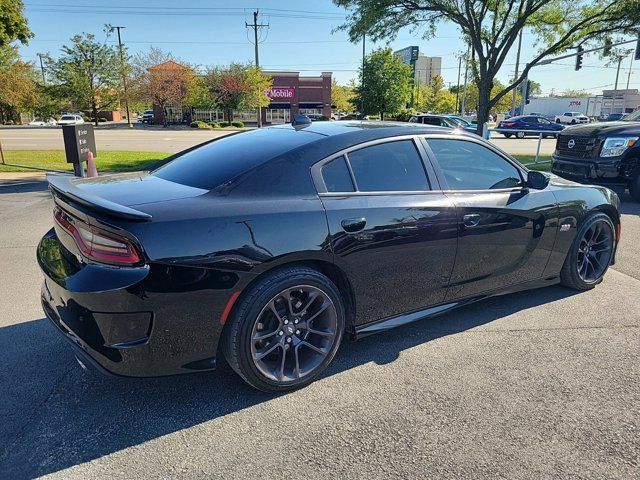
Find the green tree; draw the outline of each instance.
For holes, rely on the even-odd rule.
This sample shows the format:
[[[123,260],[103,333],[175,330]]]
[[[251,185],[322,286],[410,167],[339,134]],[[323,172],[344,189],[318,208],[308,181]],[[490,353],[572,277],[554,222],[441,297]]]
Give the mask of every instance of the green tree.
[[[267,93],[272,87],[273,83],[273,79],[268,75],[264,74],[260,67],[251,66],[247,66],[245,76],[246,76],[247,90],[244,101],[244,106],[249,109],[257,109],[258,126],[262,126],[261,115],[261,108],[269,105],[271,100]]]
[[[62,91],[77,109],[91,111],[95,124],[98,125],[98,112],[105,108],[109,108],[118,102],[121,84],[120,79],[120,63],[118,49],[98,42],[92,34],[85,34],[72,36],[70,45],[63,46],[61,56],[56,60],[49,58],[47,62],[49,70]]]
[[[423,102],[418,104],[422,111],[434,113],[438,114],[454,112],[456,107],[455,102],[455,95],[445,88],[443,80],[440,76],[435,76],[430,85],[426,86],[421,99],[419,94],[417,98]]]
[[[332,84],[331,97],[331,101],[335,108],[339,112],[348,112],[352,110],[354,106],[354,99],[355,95],[354,88],[348,85],[339,85],[336,79],[333,79]]]
[[[0,48],[0,123],[5,123],[10,121],[16,123],[20,121],[20,112],[27,110],[31,110],[36,102],[36,94],[37,85],[35,81],[35,75],[32,63],[23,61],[19,58],[17,47],[4,45],[6,46]]]
[[[269,105],[270,100],[266,93],[272,87],[272,79],[259,68],[239,63],[234,63],[224,67],[214,67],[209,69],[204,77],[204,81],[208,88],[212,99],[218,107],[222,109],[228,121],[232,123],[234,111],[244,109],[257,109]]]
[[[463,40],[470,45],[472,54],[470,61],[473,80],[478,87],[478,131],[488,119],[489,112],[496,107],[500,100],[527,78],[531,68],[547,57],[589,42],[599,42],[617,32],[632,32],[637,26],[640,16],[637,0],[396,0],[333,0],[338,5],[347,8],[350,13],[346,22],[340,28],[347,30],[352,41],[360,41],[365,34],[374,40],[394,39],[400,30],[408,26],[422,30],[426,38],[433,37],[439,24],[445,22],[453,24],[459,28]],[[494,94],[495,78],[507,59],[521,31],[525,27],[536,36],[531,42],[538,47],[532,59],[513,82]]]
[[[0,48],[4,48],[16,40],[24,44],[28,43],[28,41],[33,35],[28,26],[27,20],[23,12],[24,6],[22,0],[0,0]]]
[[[411,88],[410,81],[412,72],[410,67],[402,62],[401,58],[393,53],[391,48],[382,48],[372,52],[365,57],[364,66],[360,68],[360,77],[363,83],[356,88],[356,103],[360,108],[362,115],[375,114],[380,114],[381,120],[384,120],[385,114],[396,114],[403,109],[410,98]]]

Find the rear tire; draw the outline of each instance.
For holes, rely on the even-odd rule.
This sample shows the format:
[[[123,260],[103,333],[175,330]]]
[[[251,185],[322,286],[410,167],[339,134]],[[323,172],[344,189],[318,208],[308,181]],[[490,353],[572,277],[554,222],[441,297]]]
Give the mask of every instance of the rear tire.
[[[603,213],[592,213],[583,222],[578,231],[561,270],[561,283],[566,287],[581,291],[592,289],[601,282],[608,268],[612,258],[615,239],[615,229],[610,217]]]
[[[638,169],[632,177],[630,181],[628,186],[630,194],[636,202],[640,202],[640,171]]]
[[[234,314],[225,329],[223,340],[223,352],[228,363],[248,384],[259,390],[270,392],[285,391],[303,387],[314,381],[334,358],[342,339],[345,326],[344,304],[337,288],[328,278],[317,271],[306,267],[287,267],[269,274],[243,294],[234,308]]]
[[[502,134],[504,135],[504,137],[508,139],[509,137],[510,139],[512,135],[507,133]]]
[[[525,132],[518,131],[515,135],[516,135],[516,138],[521,139],[525,138]]]

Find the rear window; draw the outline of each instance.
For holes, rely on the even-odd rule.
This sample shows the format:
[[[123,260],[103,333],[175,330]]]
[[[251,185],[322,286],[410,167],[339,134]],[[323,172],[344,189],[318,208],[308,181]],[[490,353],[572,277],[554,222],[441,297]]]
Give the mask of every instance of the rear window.
[[[302,145],[321,138],[318,134],[301,130],[297,131],[291,128],[266,128],[226,136],[181,155],[176,159],[154,171],[152,175],[181,184],[209,190],[231,180],[240,174]]]
[[[75,120],[75,117],[73,116],[63,116],[62,115],[61,120]]]

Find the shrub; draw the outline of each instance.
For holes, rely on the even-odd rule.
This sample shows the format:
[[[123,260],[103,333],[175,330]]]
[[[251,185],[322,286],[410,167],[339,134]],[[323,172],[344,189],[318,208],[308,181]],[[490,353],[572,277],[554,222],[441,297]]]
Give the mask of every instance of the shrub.
[[[398,121],[408,122],[411,117],[417,113],[416,109],[411,108],[409,109],[405,109],[400,111],[394,118]]]
[[[107,122],[108,120],[107,118],[103,117],[99,117],[98,120],[100,122]]]
[[[241,121],[234,121],[230,124],[233,126],[238,128],[242,128],[244,127],[244,123]]]
[[[190,127],[192,128],[205,129],[211,129],[212,127],[207,123],[203,121],[194,121],[190,123]]]
[[[221,127],[220,123],[216,122],[210,122],[209,124],[212,128],[216,129],[214,128],[221,128]]]
[[[226,121],[223,121],[219,122],[219,124],[221,128],[228,127],[230,126],[230,123]]]

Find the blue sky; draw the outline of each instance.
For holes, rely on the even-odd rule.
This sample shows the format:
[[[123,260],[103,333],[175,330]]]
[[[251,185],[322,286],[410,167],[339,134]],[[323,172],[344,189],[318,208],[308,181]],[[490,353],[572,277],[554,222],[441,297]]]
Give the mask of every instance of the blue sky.
[[[125,26],[122,39],[131,53],[147,50],[153,44],[190,63],[198,65],[214,65],[253,60],[253,45],[248,40],[250,32],[245,29],[245,21],[252,22],[252,10],[261,9],[260,21],[270,24],[268,31],[262,30],[263,41],[260,45],[260,63],[267,70],[292,70],[311,75],[330,70],[341,84],[357,76],[363,45],[352,45],[344,32],[332,32],[341,23],[346,12],[328,0],[304,1],[223,1],[185,0],[181,2],[165,0],[74,0],[24,0],[26,14],[35,36],[28,45],[20,49],[27,60],[37,61],[37,53],[51,53],[54,57],[61,47],[74,33],[89,32],[104,40],[103,27],[105,23]],[[584,69],[575,73],[572,59],[562,61],[558,64],[535,68],[530,77],[542,84],[543,93],[560,92],[567,88],[584,89],[596,94],[604,88],[613,88],[616,72],[615,66],[607,67],[596,55],[585,56]],[[417,44],[426,55],[443,57],[442,75],[446,83],[457,84],[458,62],[456,57],[465,47],[455,26],[443,24],[435,39],[423,40],[418,32],[402,31],[390,45],[394,49]],[[525,33],[521,61],[525,62],[534,55],[533,35]],[[515,47],[498,77],[504,81],[514,72]],[[640,88],[640,62],[635,62],[629,88]],[[620,75],[619,88],[625,88],[631,57],[624,60]],[[382,45],[367,42],[367,51]]]

